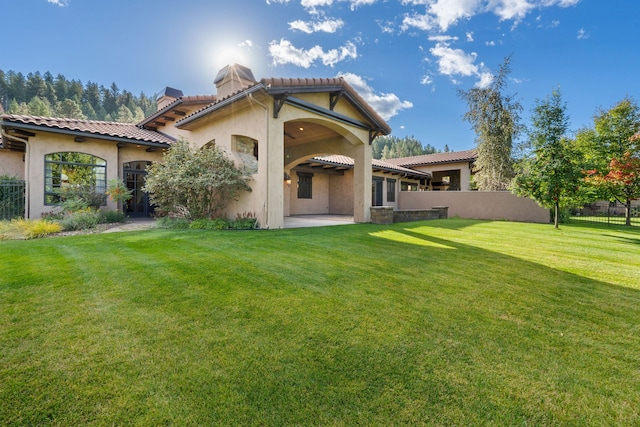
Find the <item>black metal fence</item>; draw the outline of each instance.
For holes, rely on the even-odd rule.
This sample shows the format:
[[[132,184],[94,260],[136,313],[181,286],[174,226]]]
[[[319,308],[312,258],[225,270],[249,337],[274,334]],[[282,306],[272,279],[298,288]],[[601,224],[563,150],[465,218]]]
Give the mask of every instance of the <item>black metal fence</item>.
[[[24,181],[15,179],[10,180],[0,180],[0,220],[10,220],[16,218],[20,218],[24,217],[25,209],[25,185]]]
[[[618,225],[625,225],[626,213],[625,205],[617,202],[601,201],[588,204],[581,208],[577,209],[570,209],[568,222],[573,223],[592,223]],[[634,201],[631,205],[631,226],[640,226],[640,201]]]

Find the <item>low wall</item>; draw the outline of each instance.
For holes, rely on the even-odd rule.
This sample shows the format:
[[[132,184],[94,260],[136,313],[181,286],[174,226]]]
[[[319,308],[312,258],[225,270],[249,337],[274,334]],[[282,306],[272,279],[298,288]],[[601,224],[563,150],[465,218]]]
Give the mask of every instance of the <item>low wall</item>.
[[[400,222],[406,222],[439,219],[446,219],[448,214],[448,208],[443,206],[439,206],[427,209],[394,210],[394,207],[390,206],[379,206],[377,207],[371,207],[371,222],[375,224],[390,224]]]
[[[521,222],[550,223],[550,217],[549,210],[542,208],[533,200],[516,196],[509,192],[454,191],[426,191],[422,192],[400,192],[398,196],[398,206],[399,210],[423,209],[427,207],[448,206],[448,216],[472,219],[517,221]]]

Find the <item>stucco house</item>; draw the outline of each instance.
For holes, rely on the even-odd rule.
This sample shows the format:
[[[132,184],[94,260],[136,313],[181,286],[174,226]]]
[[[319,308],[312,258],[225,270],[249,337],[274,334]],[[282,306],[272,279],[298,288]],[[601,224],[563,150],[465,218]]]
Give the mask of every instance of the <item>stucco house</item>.
[[[471,191],[471,179],[473,172],[473,165],[477,157],[477,149],[472,149],[463,151],[438,153],[432,154],[387,160],[388,163],[419,171],[430,173],[432,176],[432,180],[428,189],[435,191]]]
[[[178,90],[168,87],[159,98],[157,112],[136,124],[3,114],[0,119],[0,174],[20,177],[26,181],[26,218],[37,218],[55,208],[59,200],[57,191],[73,180],[73,175],[80,170],[89,175],[96,189],[102,192],[111,178],[121,178],[134,193],[134,197],[124,208],[130,216],[151,216],[153,208],[142,188],[148,164],[162,160],[163,154],[178,138],[185,138],[195,148],[214,143],[225,151],[236,163],[251,171],[252,192],[244,194],[227,208],[226,215],[252,214],[263,228],[281,228],[285,216],[308,213],[336,213],[353,215],[355,222],[369,222],[371,204],[395,203],[395,194],[405,186],[426,186],[432,178],[430,173],[371,159],[371,142],[376,136],[390,134],[391,128],[342,78],[303,79],[293,78],[264,78],[257,82],[249,68],[235,64],[221,69],[214,81],[217,94],[204,96],[185,96]],[[109,200],[107,207],[116,208]]]

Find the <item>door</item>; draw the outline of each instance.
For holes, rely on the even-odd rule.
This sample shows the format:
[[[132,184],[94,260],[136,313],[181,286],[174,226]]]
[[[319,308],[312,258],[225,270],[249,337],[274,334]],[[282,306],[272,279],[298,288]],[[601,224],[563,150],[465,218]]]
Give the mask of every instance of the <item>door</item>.
[[[372,182],[372,206],[383,206],[383,186],[384,180],[383,178],[373,177]]]
[[[123,208],[126,216],[133,217],[150,217],[153,213],[153,208],[150,204],[149,198],[147,193],[142,190],[147,172],[146,168],[152,163],[147,161],[138,161],[123,164],[123,174],[126,187],[132,194],[132,198],[126,202]]]

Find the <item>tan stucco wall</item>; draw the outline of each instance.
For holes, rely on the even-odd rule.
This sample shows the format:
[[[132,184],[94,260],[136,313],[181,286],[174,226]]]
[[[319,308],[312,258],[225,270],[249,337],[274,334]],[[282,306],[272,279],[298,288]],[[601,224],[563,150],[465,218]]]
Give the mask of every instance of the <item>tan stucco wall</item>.
[[[23,159],[26,154],[19,152],[11,151],[4,149],[0,151],[0,175],[6,175],[14,177],[18,177],[24,180],[25,174],[25,163]]]
[[[190,131],[187,138],[191,146],[199,148],[212,141],[232,159],[236,165],[240,166],[244,163],[234,148],[235,136],[245,136],[258,142],[258,173],[252,174],[249,184],[253,191],[242,193],[237,201],[232,201],[227,207],[222,214],[232,219],[238,216],[251,215],[257,218],[260,226],[266,228],[271,228],[267,202],[270,182],[275,186],[279,186],[282,195],[283,177],[282,154],[278,158],[277,163],[270,162],[270,146],[268,139],[270,110],[267,103],[253,98],[242,108],[233,109],[233,114],[218,115],[197,121],[189,126]],[[272,183],[273,177],[269,179],[269,168],[279,168],[281,171],[276,182]]]
[[[516,196],[509,192],[449,191],[442,192],[438,191],[427,191],[423,192],[400,192],[399,209],[427,209],[436,206],[448,206],[448,217],[457,217],[473,219],[518,221],[523,222],[549,223],[550,218],[548,210],[540,207],[533,200]]]
[[[352,171],[345,171],[343,175],[329,175],[329,214],[342,215],[353,215],[354,209],[354,176]]]
[[[292,181],[290,188],[290,215],[296,215],[319,214],[329,214],[329,198],[330,176],[325,174],[315,173],[312,178],[312,199],[299,199],[297,196],[297,180],[298,178],[295,172],[291,175]]]

